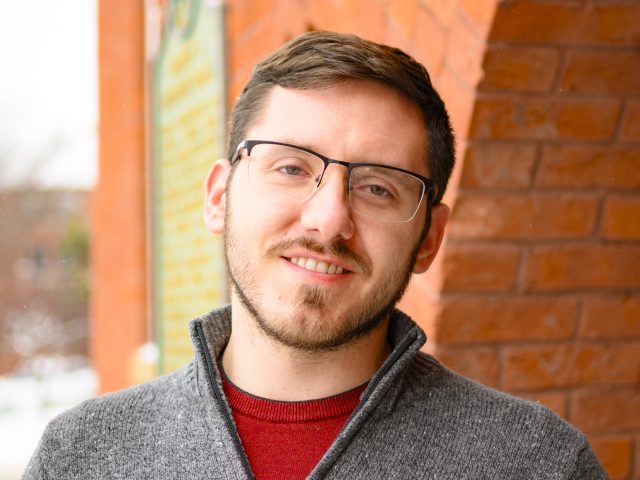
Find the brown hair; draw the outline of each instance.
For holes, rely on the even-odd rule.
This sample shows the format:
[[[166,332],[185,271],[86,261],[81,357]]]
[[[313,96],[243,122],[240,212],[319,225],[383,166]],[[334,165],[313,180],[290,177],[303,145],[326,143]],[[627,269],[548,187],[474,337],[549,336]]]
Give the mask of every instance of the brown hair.
[[[381,82],[403,93],[421,109],[425,121],[427,136],[427,164],[431,178],[438,185],[434,203],[438,203],[441,199],[452,171],[455,157],[454,138],[448,115],[442,100],[431,84],[426,68],[400,49],[368,41],[352,35],[329,32],[310,32],[295,38],[257,64],[232,111],[230,122],[230,135],[227,153],[228,159],[232,158],[239,143],[243,141],[248,127],[259,111],[268,92],[274,85],[295,89],[308,89],[325,88],[349,79],[367,79]]]

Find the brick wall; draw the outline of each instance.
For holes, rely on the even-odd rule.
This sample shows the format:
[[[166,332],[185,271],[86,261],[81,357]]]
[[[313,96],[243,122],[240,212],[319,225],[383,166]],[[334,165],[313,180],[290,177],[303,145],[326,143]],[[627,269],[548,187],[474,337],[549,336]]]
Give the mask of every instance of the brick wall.
[[[587,434],[612,478],[640,478],[635,451],[640,443],[640,397],[637,386],[640,376],[640,138],[635,110],[640,89],[640,26],[640,5],[636,2],[515,1],[499,3],[489,33],[472,117],[468,131],[457,198],[443,262],[442,312],[435,320],[436,352],[454,367],[496,387],[545,403]],[[474,360],[473,351],[483,352],[486,368]]]
[[[446,201],[454,206],[449,233],[439,261],[427,275],[415,278],[402,306],[420,319],[431,338],[430,349],[452,368],[484,383],[544,403],[586,432],[613,479],[640,478],[640,396],[637,388],[640,372],[640,37],[640,3],[631,1],[503,1],[487,0],[229,1],[228,8],[230,106],[256,61],[288,39],[311,28],[349,32],[404,48],[427,66],[450,111],[458,139],[459,162]]]

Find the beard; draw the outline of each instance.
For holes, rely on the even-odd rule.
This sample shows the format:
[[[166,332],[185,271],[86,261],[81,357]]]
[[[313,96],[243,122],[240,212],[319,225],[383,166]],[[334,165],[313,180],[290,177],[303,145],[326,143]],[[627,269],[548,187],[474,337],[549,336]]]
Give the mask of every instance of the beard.
[[[346,346],[369,334],[388,318],[408,286],[421,244],[430,224],[428,217],[422,234],[405,260],[399,262],[379,280],[364,302],[356,303],[333,323],[318,319],[332,315],[331,292],[319,285],[300,285],[291,296],[293,313],[268,307],[268,302],[279,302],[277,298],[266,299],[259,286],[261,279],[257,278],[240,236],[235,236],[231,204],[228,194],[225,216],[224,253],[227,272],[236,295],[259,329],[270,339],[282,345],[304,352],[327,352]],[[266,251],[264,259],[278,258],[287,248],[300,247],[321,254],[330,255],[357,265],[360,272],[351,275],[371,276],[372,268],[368,261],[350,250],[348,246],[340,241],[325,245],[307,237],[274,242]]]

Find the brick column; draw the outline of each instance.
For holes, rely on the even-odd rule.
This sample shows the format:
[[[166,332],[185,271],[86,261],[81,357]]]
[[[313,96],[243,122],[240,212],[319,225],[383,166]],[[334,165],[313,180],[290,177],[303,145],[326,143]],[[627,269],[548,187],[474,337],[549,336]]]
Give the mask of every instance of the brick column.
[[[143,1],[101,0],[99,4],[99,172],[97,186],[92,199],[92,244],[91,249],[92,274],[90,307],[91,331],[90,345],[92,360],[100,381],[100,391],[105,392],[128,386],[134,382],[130,374],[133,355],[137,347],[146,341],[145,199],[144,106]]]
[[[602,2],[535,1],[499,2],[490,28],[469,129],[461,132],[466,141],[448,241],[444,251],[439,309],[432,328],[436,354],[453,368],[490,385],[546,404],[586,433],[612,478],[639,478],[637,452],[640,429],[640,398],[637,387],[640,371],[640,141],[637,99],[640,90],[639,17],[640,3],[621,1]]]

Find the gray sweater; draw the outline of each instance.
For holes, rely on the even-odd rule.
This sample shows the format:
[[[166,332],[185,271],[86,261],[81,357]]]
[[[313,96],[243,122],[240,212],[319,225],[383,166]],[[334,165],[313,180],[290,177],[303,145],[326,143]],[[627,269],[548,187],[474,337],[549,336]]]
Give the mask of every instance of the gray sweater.
[[[418,351],[425,341],[424,333],[405,314],[394,312],[388,337],[394,350],[362,394],[359,405],[309,478],[354,479],[566,479],[583,480],[607,478],[583,435],[546,408],[485,387],[448,370],[432,357]],[[223,392],[215,360],[225,348],[231,329],[230,308],[226,307],[191,322],[190,329],[195,351],[195,360],[181,370],[129,389],[90,400],[56,418],[49,424],[24,476],[29,479],[246,479],[252,475]]]

